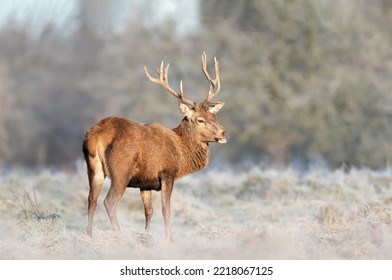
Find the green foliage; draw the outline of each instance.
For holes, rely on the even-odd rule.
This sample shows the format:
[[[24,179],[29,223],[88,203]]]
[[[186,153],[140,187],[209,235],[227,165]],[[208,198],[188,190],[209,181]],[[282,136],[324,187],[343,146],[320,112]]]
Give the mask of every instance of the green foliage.
[[[305,164],[320,156],[330,165],[337,166],[345,163],[375,167],[384,167],[390,157],[388,146],[392,139],[391,126],[391,97],[390,93],[392,64],[390,59],[391,53],[389,47],[392,38],[388,25],[392,18],[383,12],[381,3],[370,4],[349,1],[329,7],[322,1],[305,1],[238,1],[237,10],[227,10],[231,17],[226,17],[208,9],[205,21],[210,26],[208,35],[222,33],[222,22],[229,26],[230,34],[214,36],[222,57],[230,57],[229,77],[225,79],[225,85],[235,98],[235,102],[230,98],[231,109],[229,123],[236,149],[231,150],[230,155],[232,160],[251,155],[259,158],[261,154],[271,159],[271,163],[278,166],[290,164],[294,159]],[[220,1],[223,11],[231,1]],[[250,10],[249,17],[242,17],[243,12]]]
[[[175,127],[181,118],[176,108],[177,102],[160,88],[150,83],[144,75],[143,66],[153,69],[163,60],[171,63],[170,82],[173,88],[177,88],[180,80],[184,81],[185,94],[191,99],[202,100],[209,88],[200,71],[200,55],[204,49],[210,61],[214,55],[220,60],[222,91],[217,98],[226,102],[225,108],[219,113],[218,120],[232,133],[229,143],[216,149],[233,164],[241,164],[243,160],[267,160],[271,165],[282,166],[297,162],[307,164],[320,157],[332,166],[339,166],[343,163],[378,168],[384,167],[390,158],[389,145],[392,141],[392,94],[392,66],[390,1],[341,1],[332,5],[328,1],[318,0],[238,1],[226,0],[222,1],[201,1],[202,25],[199,31],[182,37],[177,37],[171,24],[152,30],[135,20],[122,32],[95,30],[81,11],[78,26],[71,36],[63,36],[49,26],[39,36],[29,33],[27,27],[11,23],[0,31],[0,159],[3,163],[68,165],[81,155],[81,144],[84,132],[96,121],[109,115],[121,115],[142,122],[159,121],[170,127]]]

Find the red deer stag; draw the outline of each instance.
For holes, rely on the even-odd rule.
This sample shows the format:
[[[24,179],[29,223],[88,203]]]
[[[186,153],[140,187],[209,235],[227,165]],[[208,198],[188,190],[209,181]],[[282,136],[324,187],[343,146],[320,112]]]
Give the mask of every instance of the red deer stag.
[[[144,66],[145,73],[150,81],[161,85],[172,95],[179,100],[179,110],[185,116],[178,126],[172,130],[158,123],[140,124],[128,119],[117,117],[108,117],[93,125],[85,135],[83,145],[83,151],[86,162],[90,189],[88,199],[88,221],[87,234],[92,236],[93,218],[99,194],[106,176],[111,179],[111,185],[104,202],[105,207],[114,230],[118,231],[120,228],[115,210],[127,187],[139,188],[145,211],[145,231],[149,230],[153,211],[152,207],[151,190],[161,191],[162,212],[164,219],[166,239],[171,241],[170,202],[174,180],[187,174],[202,170],[206,167],[209,157],[209,142],[227,143],[228,133],[217,121],[215,115],[223,106],[224,102],[211,102],[212,98],[216,96],[220,90],[219,69],[218,62],[215,57],[215,80],[207,73],[207,61],[204,51],[202,57],[202,70],[208,81],[210,86],[207,97],[201,104],[185,98],[181,80],[179,93],[175,92],[168,83],[168,76],[169,64],[164,68],[163,61],[158,71],[159,78],[153,78]]]

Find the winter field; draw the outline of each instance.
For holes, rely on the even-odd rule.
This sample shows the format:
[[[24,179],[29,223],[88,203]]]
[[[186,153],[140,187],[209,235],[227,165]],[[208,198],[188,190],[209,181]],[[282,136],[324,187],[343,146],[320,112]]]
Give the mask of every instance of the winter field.
[[[336,170],[314,169],[303,174],[293,169],[277,170],[256,168],[246,171],[227,170],[221,171],[210,167],[204,172],[186,177],[176,182],[172,198],[172,216],[173,244],[165,246],[163,220],[160,207],[160,193],[153,192],[154,208],[155,212],[152,221],[152,232],[144,234],[144,212],[138,189],[128,189],[118,207],[119,220],[123,230],[118,233],[111,230],[110,223],[102,202],[110,183],[106,180],[96,212],[92,239],[86,235],[88,186],[84,162],[77,162],[73,170],[67,171],[44,169],[37,171],[2,169],[0,179],[0,212],[2,223],[0,230],[0,259],[7,259],[392,259],[392,169],[388,168],[381,171],[374,171],[366,169]]]

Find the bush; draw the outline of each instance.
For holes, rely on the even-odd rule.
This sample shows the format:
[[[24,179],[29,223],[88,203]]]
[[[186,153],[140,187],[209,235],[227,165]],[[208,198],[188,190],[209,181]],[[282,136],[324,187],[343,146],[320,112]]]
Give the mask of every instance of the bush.
[[[392,139],[391,80],[392,64],[390,47],[392,37],[390,32],[391,20],[389,1],[363,2],[352,0],[327,6],[323,1],[228,1],[213,3],[202,1],[202,25],[199,31],[176,37],[173,27],[169,24],[151,31],[136,20],[121,32],[95,30],[81,12],[75,31],[70,35],[61,34],[50,25],[38,35],[32,34],[26,26],[11,22],[0,31],[0,160],[5,164],[68,166],[81,156],[81,143],[85,132],[94,122],[109,115],[120,115],[142,122],[159,121],[170,127],[176,126],[181,118],[176,108],[177,102],[160,88],[150,83],[144,75],[143,66],[153,69],[163,60],[171,63],[170,82],[175,89],[183,79],[185,92],[190,99],[201,100],[209,88],[200,71],[200,53],[205,50],[209,59],[214,55],[220,60],[222,89],[217,99],[226,101],[225,108],[219,113],[218,120],[232,133],[229,144],[214,150],[233,164],[243,164],[244,160],[262,161],[275,166],[298,164],[305,166],[319,159],[332,166],[339,166],[343,163],[378,168],[385,167],[389,160],[389,144]]]

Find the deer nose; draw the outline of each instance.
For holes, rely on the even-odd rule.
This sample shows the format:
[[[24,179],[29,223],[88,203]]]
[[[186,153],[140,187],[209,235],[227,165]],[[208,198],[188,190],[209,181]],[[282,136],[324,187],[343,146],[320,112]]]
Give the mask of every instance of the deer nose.
[[[229,132],[225,130],[222,132],[222,138],[229,138]]]

